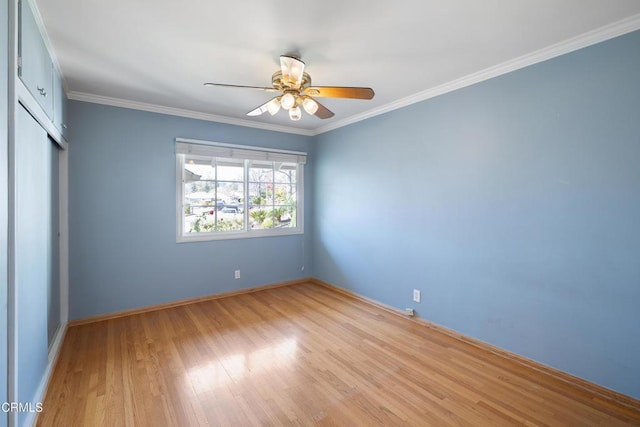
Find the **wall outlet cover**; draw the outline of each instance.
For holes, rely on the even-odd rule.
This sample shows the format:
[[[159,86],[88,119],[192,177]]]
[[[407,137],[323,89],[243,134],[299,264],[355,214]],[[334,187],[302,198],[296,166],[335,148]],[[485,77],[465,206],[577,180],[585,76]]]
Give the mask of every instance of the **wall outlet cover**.
[[[416,302],[420,302],[421,300],[421,294],[420,290],[413,289],[413,301]]]

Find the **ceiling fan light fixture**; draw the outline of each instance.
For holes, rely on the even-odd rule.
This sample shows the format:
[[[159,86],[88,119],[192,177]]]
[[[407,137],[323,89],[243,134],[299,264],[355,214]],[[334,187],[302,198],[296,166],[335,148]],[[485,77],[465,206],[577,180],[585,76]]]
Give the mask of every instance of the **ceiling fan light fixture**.
[[[275,97],[277,98],[272,99],[266,106],[267,111],[273,116],[274,115],[280,110],[281,106],[280,97]]]
[[[334,113],[315,99],[316,97],[329,98],[341,98],[371,100],[375,95],[373,89],[365,87],[312,86],[311,77],[305,70],[305,63],[301,61],[297,55],[293,54],[279,56],[281,68],[271,75],[271,87],[242,85],[208,82],[203,84],[206,86],[253,89],[269,92],[276,92],[280,94],[246,113],[247,116],[260,116],[268,111],[273,116],[278,113],[280,109],[288,110],[291,121],[297,121],[301,119],[302,108],[309,114],[321,119],[328,119],[334,117]]]
[[[289,115],[291,120],[293,121],[297,121],[301,119],[301,112],[300,108],[296,105],[296,106],[290,109],[289,110]]]
[[[308,114],[313,115],[316,113],[319,107],[316,101],[309,97],[305,97],[302,103],[303,107]]]
[[[305,63],[294,57],[282,55],[280,58],[282,73],[282,79],[284,83],[290,86],[297,88],[301,86]]]
[[[292,93],[285,93],[282,97],[280,101],[281,107],[285,109],[286,110],[288,110],[293,107],[296,103],[296,99]]]

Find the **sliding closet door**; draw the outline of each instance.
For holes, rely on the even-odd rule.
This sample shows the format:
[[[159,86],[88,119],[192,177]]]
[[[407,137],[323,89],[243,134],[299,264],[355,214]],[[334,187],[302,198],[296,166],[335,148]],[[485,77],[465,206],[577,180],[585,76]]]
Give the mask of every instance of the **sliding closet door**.
[[[16,111],[15,174],[15,318],[17,335],[15,340],[17,400],[23,403],[32,402],[41,384],[47,366],[48,356],[47,298],[52,278],[52,228],[51,224],[52,210],[51,178],[52,174],[51,160],[53,147],[46,132],[21,105]],[[19,425],[23,423],[27,413],[19,413]]]
[[[0,0],[0,28],[4,29],[0,33],[0,166],[0,402],[6,402],[8,398],[8,311],[7,307],[8,295],[8,215],[9,211],[8,198],[9,189],[8,184],[8,105],[8,30],[8,1]],[[0,427],[6,427],[8,420],[7,414],[0,410]]]
[[[48,336],[48,345],[50,346],[61,323],[60,308],[60,241],[59,176],[59,151],[58,146],[54,141],[48,140],[50,148],[49,152],[50,174],[50,187],[51,213],[49,218],[50,224],[50,231],[49,242],[50,246],[49,269],[49,276],[47,292]]]

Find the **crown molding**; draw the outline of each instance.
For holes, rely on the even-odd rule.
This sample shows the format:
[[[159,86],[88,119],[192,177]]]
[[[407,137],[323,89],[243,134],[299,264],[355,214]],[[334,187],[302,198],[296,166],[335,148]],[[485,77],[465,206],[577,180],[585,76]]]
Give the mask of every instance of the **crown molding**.
[[[201,112],[134,101],[118,98],[109,97],[82,92],[72,91],[67,93],[68,99],[137,110],[182,117],[202,120],[272,131],[310,136],[315,135],[314,131],[306,129],[302,129],[279,125],[264,123]]]
[[[463,77],[392,102],[332,123],[314,129],[314,136],[345,126],[413,104],[505,74],[538,63],[620,36],[640,29],[640,13],[553,45],[468,75]]]
[[[440,85],[343,119],[332,122],[314,129],[302,129],[286,126],[264,123],[195,111],[97,95],[88,93],[72,91],[67,93],[69,99],[138,110],[216,122],[273,131],[310,136],[314,136],[352,124],[450,92],[535,64],[629,33],[640,29],[640,13],[547,47]]]

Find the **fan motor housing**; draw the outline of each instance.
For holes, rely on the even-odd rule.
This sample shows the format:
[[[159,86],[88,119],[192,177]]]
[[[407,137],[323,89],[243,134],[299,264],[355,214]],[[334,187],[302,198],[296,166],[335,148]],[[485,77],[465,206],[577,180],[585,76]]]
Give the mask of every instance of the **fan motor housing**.
[[[304,89],[311,86],[311,78],[309,74],[305,72],[303,72],[302,80],[301,84],[299,88],[295,88],[288,85],[283,82],[282,77],[282,71],[276,71],[272,76],[272,83],[275,88],[279,90],[293,89],[300,90]]]

